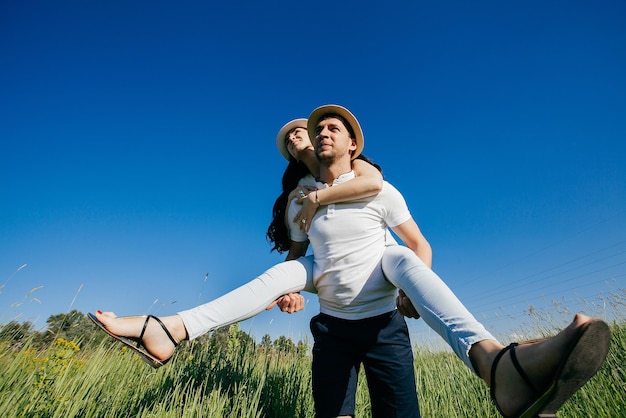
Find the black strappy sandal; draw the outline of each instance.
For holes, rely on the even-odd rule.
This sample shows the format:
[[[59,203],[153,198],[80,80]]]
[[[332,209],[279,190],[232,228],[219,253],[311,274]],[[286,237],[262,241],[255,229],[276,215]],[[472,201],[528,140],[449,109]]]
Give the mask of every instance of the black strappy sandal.
[[[610,330],[607,324],[598,318],[594,318],[581,326],[576,337],[571,342],[560,363],[549,387],[543,393],[534,386],[518,361],[515,352],[518,343],[513,343],[501,350],[494,360],[491,370],[491,385],[490,392],[492,400],[501,415],[506,416],[501,409],[495,397],[495,377],[497,364],[506,352],[510,351],[512,362],[516,370],[537,398],[519,414],[514,416],[520,418],[543,417],[541,418],[556,417],[557,410],[596,373],[603,363],[607,355],[610,343]]]
[[[146,330],[149,320],[153,319],[157,321],[173,344],[175,349],[179,343],[174,338],[159,318],[152,315],[147,316],[140,334],[139,338],[129,338],[116,335],[110,332],[103,323],[96,318],[92,313],[88,313],[88,317],[102,330],[115,339],[119,341],[137,353],[148,364],[154,368],[158,368],[170,361],[174,353],[164,360],[157,359],[146,350],[143,341],[143,336]]]

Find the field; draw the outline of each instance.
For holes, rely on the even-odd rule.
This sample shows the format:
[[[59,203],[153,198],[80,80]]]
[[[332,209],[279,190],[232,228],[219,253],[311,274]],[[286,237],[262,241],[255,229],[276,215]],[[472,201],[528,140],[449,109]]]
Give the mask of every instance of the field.
[[[182,344],[170,364],[154,371],[130,351],[106,339],[83,341],[80,348],[76,342],[57,337],[43,346],[32,338],[23,339],[19,344],[3,341],[0,353],[0,417],[277,417],[313,417],[310,381],[310,352],[305,344],[295,345],[286,339],[268,344],[256,344],[234,325],[211,337]],[[421,412],[424,417],[499,417],[490,400],[487,387],[452,354],[416,347],[415,366]],[[559,415],[563,417],[626,417],[626,331],[622,322],[612,322],[612,346],[607,361],[594,378],[566,403]],[[359,382],[357,417],[369,417],[369,400],[363,375]]]

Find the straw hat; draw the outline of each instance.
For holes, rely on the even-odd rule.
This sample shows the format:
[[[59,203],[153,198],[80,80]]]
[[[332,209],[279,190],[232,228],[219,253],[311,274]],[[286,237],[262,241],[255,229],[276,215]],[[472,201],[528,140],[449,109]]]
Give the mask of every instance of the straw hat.
[[[360,125],[357,119],[349,110],[342,106],[338,105],[333,105],[331,104],[318,107],[311,113],[308,119],[307,126],[309,137],[313,140],[315,137],[315,130],[320,120],[325,116],[331,114],[335,114],[340,116],[348,122],[354,133],[354,138],[356,142],[356,149],[350,158],[354,159],[360,155],[364,146],[364,136]]]
[[[307,127],[307,119],[299,118],[291,121],[284,125],[279,131],[276,140],[276,144],[279,151],[287,161],[290,161],[291,155],[288,151],[285,138],[288,132],[298,127],[306,129]]]

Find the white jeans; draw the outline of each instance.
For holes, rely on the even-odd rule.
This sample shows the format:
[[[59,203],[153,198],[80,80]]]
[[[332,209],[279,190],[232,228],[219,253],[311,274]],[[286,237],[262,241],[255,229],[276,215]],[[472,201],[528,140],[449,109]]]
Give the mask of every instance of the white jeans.
[[[469,351],[474,343],[484,340],[495,340],[492,334],[488,332],[482,324],[476,320],[439,276],[429,268],[407,247],[398,245],[386,247],[381,264],[388,280],[396,287],[404,291],[425,323],[445,340],[454,352],[470,369],[475,371],[469,357]]]
[[[423,320],[447,342],[457,356],[472,370],[474,369],[469,357],[469,351],[473,343],[488,339],[496,340],[471,314],[442,280],[416,256],[414,252],[404,246],[394,245],[386,248],[382,260],[382,267],[386,277],[394,286],[404,291]],[[303,291],[316,293],[313,283],[313,255],[281,263],[269,269],[252,281],[212,301],[192,309],[177,313],[182,317],[190,340],[198,337],[214,329],[250,318],[265,310],[270,303],[280,296],[288,293]]]
[[[304,291],[316,293],[313,283],[313,256],[307,256],[275,265],[253,280],[242,286],[212,301],[194,308],[178,313],[183,319],[190,340],[198,337],[217,328],[245,320],[262,312],[272,302],[279,297],[287,293]]]

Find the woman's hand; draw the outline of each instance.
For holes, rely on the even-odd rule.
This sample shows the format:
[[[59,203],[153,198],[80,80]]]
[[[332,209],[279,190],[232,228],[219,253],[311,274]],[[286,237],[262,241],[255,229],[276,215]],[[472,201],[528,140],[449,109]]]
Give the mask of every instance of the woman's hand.
[[[319,203],[316,199],[316,188],[307,186],[300,186],[290,193],[290,200],[292,195],[297,198],[296,203],[303,205],[302,210],[297,213],[293,220],[295,222],[299,225],[301,230],[308,233],[312,219],[315,214],[318,207],[319,207]]]
[[[295,189],[291,191],[288,197],[288,202],[289,202],[293,199],[298,199],[297,203],[301,204],[301,199],[305,197],[311,192],[316,190],[318,190],[314,187],[303,185],[304,186],[299,186],[295,188]]]
[[[300,199],[298,203],[302,204],[302,208],[297,214],[294,218],[294,222],[296,222],[300,225],[300,229],[308,233],[312,220],[319,206],[315,199],[315,192],[313,192]]]
[[[295,199],[297,204],[302,204],[302,198],[307,196],[310,192],[316,190],[316,188],[308,186],[299,186],[292,190],[289,194],[287,200],[284,216],[284,221],[288,228],[288,230],[291,223],[288,217],[289,210],[292,200]],[[299,219],[295,222],[301,223]],[[300,229],[304,230],[302,225]]]

